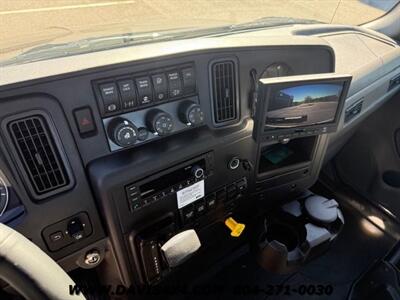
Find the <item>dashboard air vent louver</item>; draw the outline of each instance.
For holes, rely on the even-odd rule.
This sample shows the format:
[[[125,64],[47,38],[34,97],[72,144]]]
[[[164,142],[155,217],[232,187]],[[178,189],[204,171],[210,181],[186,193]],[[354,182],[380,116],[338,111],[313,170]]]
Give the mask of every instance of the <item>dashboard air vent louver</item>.
[[[214,120],[216,124],[226,124],[236,120],[238,116],[238,103],[237,90],[236,67],[235,61],[227,60],[225,61],[215,62],[211,68],[211,73],[212,95],[214,107]]]
[[[65,162],[62,158],[60,150],[56,143],[52,132],[46,119],[40,115],[30,116],[10,122],[8,126],[12,140],[17,151],[18,157],[30,183],[32,190],[37,198],[42,198],[59,191],[70,184],[69,172],[67,170]]]

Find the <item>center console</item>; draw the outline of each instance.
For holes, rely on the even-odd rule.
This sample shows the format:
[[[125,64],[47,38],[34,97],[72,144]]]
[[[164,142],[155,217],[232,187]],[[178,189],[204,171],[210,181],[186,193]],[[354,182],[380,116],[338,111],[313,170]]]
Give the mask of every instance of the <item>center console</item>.
[[[201,251],[214,244],[221,238],[215,235],[215,229],[225,231],[224,221],[248,201],[253,168],[245,158],[251,156],[252,148],[245,145],[252,140],[246,129],[234,144],[218,146],[212,151],[206,151],[194,156],[190,156],[184,159],[173,157],[178,148],[180,155],[185,155],[186,139],[190,136],[192,143],[198,150],[209,149],[213,142],[212,138],[208,136],[208,144],[201,139],[197,141],[189,132],[177,136],[175,141],[183,147],[159,147],[160,143],[155,141],[152,150],[138,147],[135,152],[123,151],[114,157],[105,158],[89,166],[89,170],[95,190],[103,192],[97,195],[109,228],[112,233],[111,237],[121,269],[134,274],[122,274],[125,285],[130,285],[130,278],[134,278],[136,283],[152,285],[171,276],[178,268],[170,268],[161,252],[161,246],[174,236],[185,230],[195,230],[201,241]],[[207,128],[200,129],[207,134]],[[232,155],[226,150],[233,150]],[[229,240],[229,233],[224,235]]]
[[[281,192],[282,198],[290,199],[290,193],[310,188],[316,180],[327,145],[328,133],[336,130],[351,77],[325,74],[295,76],[258,80],[258,96],[252,118],[246,117],[241,123],[216,129],[212,128],[202,110],[207,108],[200,90],[196,91],[201,79],[195,80],[195,67],[189,63],[117,77],[96,80],[92,82],[101,112],[101,120],[110,150],[112,154],[92,162],[87,168],[109,231],[123,283],[129,286],[132,282],[145,285],[152,285],[171,278],[178,271],[194,268],[189,264],[206,259],[208,251],[212,251],[212,259],[218,259],[218,251],[222,256],[243,241],[243,237],[233,238],[225,225],[226,220],[232,218],[249,225],[263,215],[267,208],[262,205],[272,205],[280,199],[277,192]],[[199,260],[193,259],[180,266],[170,267],[162,249],[165,244],[171,246],[171,240],[178,240],[181,234],[199,242],[194,248]],[[166,79],[166,88],[160,90],[156,83],[161,83]],[[130,151],[118,151],[126,148],[135,148]],[[191,77],[189,88],[187,77]]]
[[[126,278],[134,278],[137,283],[152,285],[170,277],[181,268],[169,266],[162,251],[163,246],[180,234],[189,230],[195,231],[202,245],[199,251],[204,259],[207,249],[213,248],[213,257],[217,258],[215,247],[224,241],[227,251],[242,239],[233,239],[225,225],[226,220],[231,217],[250,224],[265,212],[260,204],[270,205],[277,199],[272,191],[281,188],[283,197],[289,198],[289,192],[293,189],[308,189],[316,180],[327,143],[327,133],[335,131],[351,77],[326,74],[313,76],[294,76],[271,80],[260,80],[259,96],[253,119],[243,123],[242,131],[235,128],[235,137],[224,143],[223,136],[196,122],[200,118],[194,117],[195,122],[183,122],[187,112],[195,107],[196,95],[156,103],[158,107],[148,104],[110,115],[106,114],[102,120],[108,135],[111,151],[152,141],[151,145],[135,148],[135,151],[122,151],[94,163],[89,168],[95,190],[104,191],[98,196],[109,225],[121,269],[135,274],[126,274]],[[114,131],[128,131],[128,126],[134,126],[137,131],[135,142],[123,145],[119,140],[120,135]],[[138,132],[144,126],[150,132],[147,139],[141,141]],[[159,123],[147,121],[148,117],[164,119]],[[161,139],[167,135],[171,136],[164,143]],[[265,199],[261,197],[265,192],[269,193]],[[163,114],[169,109],[170,117]],[[186,262],[181,269],[189,268]],[[180,134],[174,134],[175,130],[181,130]],[[196,130],[186,131],[194,126]],[[192,149],[198,150],[194,156]],[[174,123],[173,127],[168,126],[170,122]],[[179,150],[179,158],[175,156]]]
[[[266,209],[260,204],[273,205],[281,200],[273,194],[275,189],[281,189],[285,197],[296,183],[299,190],[308,188],[315,182],[327,142],[327,133],[335,130],[347,88],[348,77],[321,74],[332,70],[328,63],[305,68],[297,59],[293,60],[294,74],[319,74],[313,77],[308,75],[283,77],[275,82],[251,74],[264,74],[265,65],[259,67],[249,55],[220,54],[197,57],[188,56],[151,65],[144,64],[102,73],[90,81],[99,112],[97,128],[108,154],[89,161],[87,169],[110,239],[121,282],[127,286],[132,284],[145,285],[162,284],[176,278],[184,278],[184,272],[199,272],[248,240],[253,222],[264,215]],[[334,85],[335,94],[317,96],[313,94],[302,103],[283,94],[273,97],[279,91],[302,85],[310,86],[321,84]],[[164,249],[173,249],[181,244],[189,245],[194,258],[181,257],[171,266]],[[248,228],[236,236],[237,231],[231,228],[235,224]],[[260,95],[255,106],[248,97],[254,94]],[[186,242],[174,243],[182,237],[187,237]],[[93,138],[82,132],[83,140]],[[249,86],[249,80],[258,81],[254,86]],[[251,60],[246,64],[242,63],[244,56]],[[296,116],[296,111],[309,113]],[[260,198],[263,193],[270,193],[264,198]],[[317,119],[321,110],[323,119]],[[276,52],[278,58],[282,53]]]
[[[245,175],[239,179],[227,179],[223,185],[215,187],[215,164],[213,151],[204,154],[125,186],[125,191],[132,215],[135,220],[134,230],[129,235],[131,253],[142,271],[140,275],[142,282],[151,284],[168,275],[172,271],[166,264],[160,251],[161,245],[174,235],[184,230],[193,228],[200,233],[203,227],[211,226],[217,222],[223,222],[232,212],[243,197],[247,194],[248,179]],[[147,219],[149,215],[158,216],[151,220]]]

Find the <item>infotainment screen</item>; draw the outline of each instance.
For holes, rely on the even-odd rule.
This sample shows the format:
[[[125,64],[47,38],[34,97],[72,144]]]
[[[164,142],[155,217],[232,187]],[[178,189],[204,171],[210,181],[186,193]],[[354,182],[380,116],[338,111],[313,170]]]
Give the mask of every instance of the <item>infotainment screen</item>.
[[[303,126],[327,123],[334,121],[339,102],[343,89],[343,82],[339,83],[325,83],[303,84],[291,87],[279,89],[270,97],[266,117],[266,125],[273,127],[282,127]]]
[[[256,136],[272,137],[274,138],[283,136],[286,138],[301,135],[317,134],[335,131],[337,127],[344,102],[347,95],[347,91],[351,80],[351,76],[334,74],[326,74],[304,75],[285,77],[260,79],[259,84],[259,95],[256,107],[256,123],[255,130]]]

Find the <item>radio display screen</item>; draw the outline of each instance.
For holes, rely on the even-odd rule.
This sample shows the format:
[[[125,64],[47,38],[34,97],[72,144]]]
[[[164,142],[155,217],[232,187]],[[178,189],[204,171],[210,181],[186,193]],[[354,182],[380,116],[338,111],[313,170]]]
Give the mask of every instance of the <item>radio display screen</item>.
[[[288,127],[305,126],[329,123],[334,121],[344,86],[344,82],[333,82],[331,83],[317,83],[303,84],[276,89],[271,94],[267,108],[266,119],[266,126],[275,128]]]

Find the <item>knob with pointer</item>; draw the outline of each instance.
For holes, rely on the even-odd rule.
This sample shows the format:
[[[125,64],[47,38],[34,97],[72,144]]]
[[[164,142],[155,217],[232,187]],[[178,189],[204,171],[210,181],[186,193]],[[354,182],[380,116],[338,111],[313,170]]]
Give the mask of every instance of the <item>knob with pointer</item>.
[[[146,119],[147,127],[156,135],[163,136],[167,135],[172,132],[174,128],[174,124],[172,116],[168,113],[159,109],[153,109],[147,114]]]
[[[202,124],[204,121],[204,114],[199,104],[192,101],[187,100],[182,103],[179,107],[178,111],[179,119],[184,123],[189,126],[196,126]]]
[[[134,144],[137,140],[138,130],[134,124],[128,120],[123,118],[118,117],[112,120],[109,124],[107,129],[110,139],[116,144],[122,147],[126,147]]]

